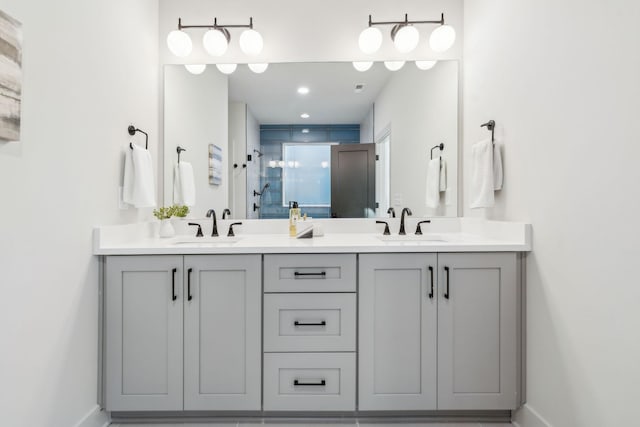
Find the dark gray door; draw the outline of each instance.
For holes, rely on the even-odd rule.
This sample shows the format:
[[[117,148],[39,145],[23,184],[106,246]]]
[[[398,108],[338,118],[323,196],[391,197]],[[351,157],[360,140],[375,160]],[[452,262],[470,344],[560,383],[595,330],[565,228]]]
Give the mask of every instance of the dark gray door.
[[[331,147],[331,217],[346,218],[374,217],[375,213],[375,144],[356,144],[336,145]]]

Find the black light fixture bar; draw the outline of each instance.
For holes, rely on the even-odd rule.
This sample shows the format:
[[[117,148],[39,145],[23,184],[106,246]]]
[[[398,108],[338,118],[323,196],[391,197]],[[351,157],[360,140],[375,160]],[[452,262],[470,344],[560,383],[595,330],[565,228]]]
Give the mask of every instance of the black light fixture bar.
[[[445,13],[441,13],[441,19],[436,21],[437,20],[423,21],[408,21],[408,14],[405,14],[405,18],[404,21],[380,21],[376,22],[372,21],[372,17],[373,16],[369,15],[369,21],[368,23],[369,27],[376,25],[400,25],[423,24],[436,24],[445,25],[444,14]]]
[[[253,29],[253,19],[254,18],[250,17],[250,21],[248,25],[237,24],[233,25],[219,25],[217,22],[217,16],[214,20],[213,25],[183,25],[181,18],[179,18],[178,27],[179,30],[191,28],[225,29],[226,28],[248,28]]]

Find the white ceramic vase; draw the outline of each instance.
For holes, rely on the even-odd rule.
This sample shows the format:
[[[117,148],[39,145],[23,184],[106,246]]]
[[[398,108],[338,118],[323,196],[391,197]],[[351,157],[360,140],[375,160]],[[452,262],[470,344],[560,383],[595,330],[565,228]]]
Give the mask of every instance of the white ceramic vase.
[[[161,220],[159,231],[159,236],[162,238],[167,238],[175,236],[175,230],[172,224],[170,219],[163,219],[165,220]]]

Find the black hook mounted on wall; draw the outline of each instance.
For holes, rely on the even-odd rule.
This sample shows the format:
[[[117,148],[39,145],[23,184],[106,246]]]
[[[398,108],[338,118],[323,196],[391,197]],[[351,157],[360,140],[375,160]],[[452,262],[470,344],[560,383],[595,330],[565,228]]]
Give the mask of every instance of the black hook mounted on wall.
[[[438,149],[442,152],[444,149],[444,143],[440,143],[440,144],[435,146],[431,148],[430,154],[430,158],[433,159],[433,150]]]
[[[489,120],[488,122],[481,125],[481,127],[485,127],[485,125],[490,132],[491,130],[491,138],[492,142],[495,142],[494,135],[495,124],[496,124],[494,120]]]
[[[129,135],[133,136],[137,132],[139,132],[145,135],[146,140],[145,141],[145,149],[149,150],[148,149],[148,134],[140,129],[139,129],[132,125],[128,126],[128,131]],[[133,149],[133,145],[134,144],[130,143],[130,148]]]
[[[177,146],[176,151],[177,151],[178,159],[178,163],[180,163],[180,158],[181,152],[186,151],[187,151],[187,150],[179,146]]]

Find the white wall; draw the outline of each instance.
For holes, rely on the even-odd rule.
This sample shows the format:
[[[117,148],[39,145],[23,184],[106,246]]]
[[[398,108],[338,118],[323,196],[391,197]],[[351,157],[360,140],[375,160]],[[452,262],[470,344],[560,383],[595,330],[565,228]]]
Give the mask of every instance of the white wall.
[[[490,118],[498,122],[497,136],[504,141],[505,184],[494,208],[480,213],[469,209],[469,193],[465,192],[465,214],[498,219],[529,221],[533,224],[534,250],[527,260],[527,407],[517,416],[522,425],[534,426],[535,412],[555,427],[589,427],[637,425],[640,376],[640,341],[638,337],[640,294],[636,265],[640,258],[639,195],[640,123],[640,50],[639,3],[622,0],[598,2],[535,0],[475,0],[465,2],[465,114],[465,161],[469,156],[471,143],[487,136],[478,126]],[[469,161],[465,163],[465,189],[469,189]]]
[[[181,160],[189,162],[193,165],[196,194],[196,204],[191,209],[190,217],[203,218],[207,211],[212,208],[221,216],[222,210],[228,207],[229,187],[228,164],[232,154],[228,136],[228,77],[219,72],[215,68],[209,67],[201,75],[194,75],[187,71],[184,66],[164,66],[164,172],[164,205],[170,205],[174,202],[172,196],[173,168],[177,161],[176,147],[180,146],[188,151],[181,153]],[[209,180],[209,143],[222,147],[222,183],[218,185],[210,185]]]
[[[44,1],[28,0],[1,0],[0,8],[22,22],[24,35],[22,136],[20,143],[0,145],[0,287],[2,294],[0,301],[0,397],[1,425],[16,427],[70,427],[96,406],[98,267],[97,259],[92,256],[92,226],[135,221],[138,217],[136,211],[118,211],[117,189],[121,181],[123,151],[130,141],[126,129],[132,123],[150,133],[150,151],[157,160],[158,114],[158,67],[157,38],[158,6],[155,0],[94,2],[79,0]]]
[[[427,71],[420,70],[412,64],[408,64],[401,70],[395,73],[375,100],[375,114],[374,125],[376,142],[389,132],[391,136],[390,149],[390,202],[398,214],[403,207],[409,206],[415,216],[457,216],[458,101],[458,61],[440,61],[435,67]],[[443,142],[445,146],[444,151],[434,150],[434,157],[442,154],[447,166],[448,194],[442,193],[440,206],[436,209],[426,207],[426,167],[430,157],[430,148]]]

